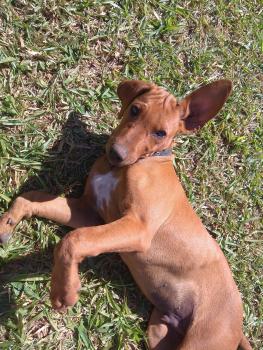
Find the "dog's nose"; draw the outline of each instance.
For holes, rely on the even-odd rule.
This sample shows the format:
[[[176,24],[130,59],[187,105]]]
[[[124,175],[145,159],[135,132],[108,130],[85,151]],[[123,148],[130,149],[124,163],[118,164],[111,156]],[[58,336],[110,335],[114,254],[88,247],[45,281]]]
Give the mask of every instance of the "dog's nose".
[[[110,148],[109,155],[109,159],[111,163],[116,164],[120,163],[125,159],[127,155],[127,151],[126,150],[123,146],[115,144]]]

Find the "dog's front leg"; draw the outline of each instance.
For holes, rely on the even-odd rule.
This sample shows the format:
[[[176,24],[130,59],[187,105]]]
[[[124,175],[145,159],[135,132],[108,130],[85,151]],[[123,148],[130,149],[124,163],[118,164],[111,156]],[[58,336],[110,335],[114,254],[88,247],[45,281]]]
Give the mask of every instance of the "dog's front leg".
[[[96,212],[91,208],[90,202],[93,200],[86,195],[79,198],[64,198],[40,191],[30,191],[19,196],[12,204],[8,211],[3,214],[0,218],[0,243],[6,243],[13,231],[16,225],[24,218],[29,218],[33,216],[42,217],[73,228],[98,225],[102,223],[102,221]]]
[[[141,252],[145,251],[149,248],[151,240],[151,235],[147,229],[147,225],[139,220],[130,215],[128,215],[120,219],[111,223],[94,227],[90,227],[80,228],[72,231],[62,239],[55,249],[54,260],[55,264],[53,269],[51,283],[51,298],[52,306],[59,311],[75,304],[78,298],[78,292],[80,288],[80,282],[78,274],[78,265],[85,257],[98,255],[102,253],[115,252]]]

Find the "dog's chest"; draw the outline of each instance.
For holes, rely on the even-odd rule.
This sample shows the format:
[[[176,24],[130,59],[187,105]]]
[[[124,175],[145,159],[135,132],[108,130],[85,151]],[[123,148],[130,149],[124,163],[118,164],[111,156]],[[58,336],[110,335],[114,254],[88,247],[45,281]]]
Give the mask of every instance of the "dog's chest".
[[[109,171],[105,173],[100,173],[94,174],[91,180],[91,185],[95,200],[95,204],[97,209],[100,213],[104,213],[107,209],[109,206],[112,196],[112,195],[115,190],[117,186],[119,181],[117,175],[111,171]]]

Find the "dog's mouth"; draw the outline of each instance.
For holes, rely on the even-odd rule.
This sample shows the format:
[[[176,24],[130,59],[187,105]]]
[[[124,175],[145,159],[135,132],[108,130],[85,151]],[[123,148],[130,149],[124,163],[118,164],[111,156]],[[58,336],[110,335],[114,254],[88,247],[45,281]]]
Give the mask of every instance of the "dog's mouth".
[[[140,158],[134,155],[132,156],[129,155],[129,151],[123,146],[119,144],[108,144],[106,147],[106,155],[109,162],[111,166],[121,167],[133,164]]]
[[[117,167],[122,167],[126,166],[131,165],[137,162],[140,158],[132,158],[134,159],[129,158],[121,160],[120,160],[115,156],[106,153],[107,158],[110,165]]]

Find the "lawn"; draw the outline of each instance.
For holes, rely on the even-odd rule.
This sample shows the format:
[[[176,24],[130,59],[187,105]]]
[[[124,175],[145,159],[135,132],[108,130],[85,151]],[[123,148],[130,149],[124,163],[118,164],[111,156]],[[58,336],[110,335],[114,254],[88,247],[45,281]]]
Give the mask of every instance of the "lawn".
[[[81,193],[83,183],[93,161],[102,152],[107,136],[117,124],[116,116],[120,107],[115,88],[122,79],[140,78],[155,82],[180,97],[205,83],[224,77],[232,80],[234,88],[231,96],[217,119],[211,122],[196,134],[178,137],[174,146],[175,166],[191,202],[211,234],[216,238],[229,262],[244,302],[244,331],[255,349],[262,349],[262,220],[262,161],[263,131],[260,97],[260,68],[263,43],[260,34],[260,14],[263,2],[250,0],[214,1],[153,1],[126,0],[122,1],[2,0],[0,11],[0,214],[7,209],[12,199],[20,192],[30,189],[38,189],[75,196]],[[144,349],[144,336],[151,307],[141,294],[118,256],[113,253],[86,260],[81,267],[82,290],[80,300],[75,307],[62,316],[52,310],[49,302],[50,275],[53,247],[69,229],[44,220],[34,218],[19,224],[10,242],[0,250],[0,349],[92,349],[101,350]]]

